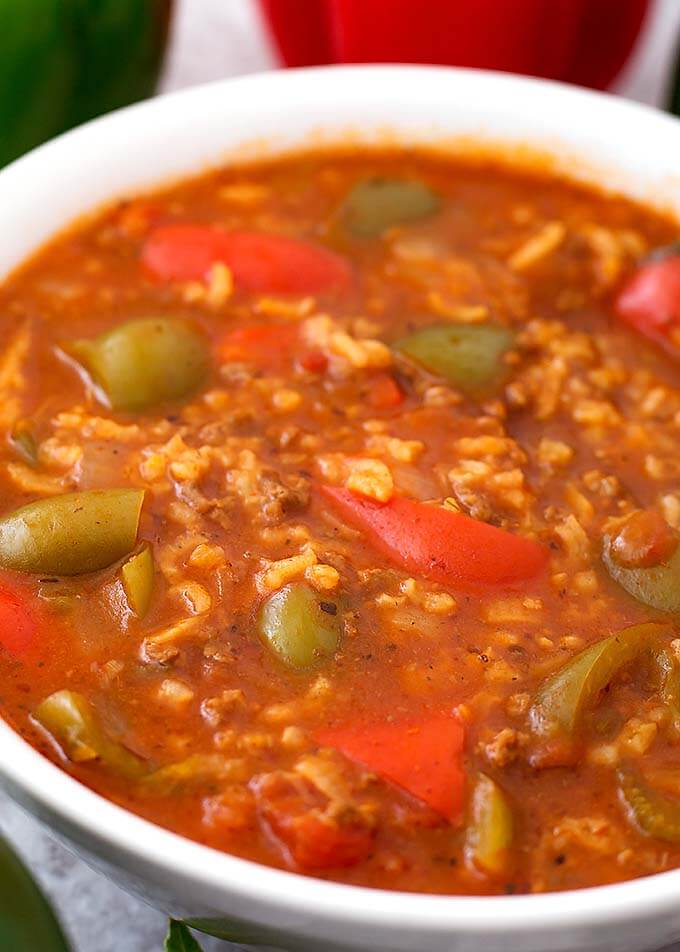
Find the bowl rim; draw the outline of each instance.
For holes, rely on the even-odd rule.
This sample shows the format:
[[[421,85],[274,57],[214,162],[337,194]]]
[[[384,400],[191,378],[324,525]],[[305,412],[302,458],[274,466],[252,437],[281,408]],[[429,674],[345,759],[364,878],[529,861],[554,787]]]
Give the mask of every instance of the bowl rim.
[[[35,750],[0,716],[0,777],[16,799],[38,805],[40,816],[65,821],[80,843],[94,842],[109,849],[112,855],[132,857],[145,868],[203,887],[207,898],[229,895],[279,912],[282,932],[295,927],[289,923],[319,919],[339,925],[349,919],[368,928],[389,928],[393,933],[449,935],[462,932],[498,936],[541,929],[552,932],[649,919],[668,911],[680,898],[680,868],[612,885],[549,893],[503,896],[435,895],[403,892],[338,883],[262,865],[200,844],[146,820],[95,793]],[[440,83],[445,76],[461,78],[471,87],[485,83],[506,95],[539,90],[578,109],[618,114],[619,120],[668,128],[680,144],[680,123],[652,108],[554,82],[480,70],[393,64],[385,65],[317,67],[225,79],[158,97],[100,118],[42,145],[0,172],[0,192],[23,185],[54,159],[72,158],[74,150],[92,145],[98,133],[125,127],[132,118],[149,123],[157,111],[175,108],[185,112],[206,98],[235,90],[275,85],[277,96],[288,87],[293,91],[304,81],[323,85],[329,75],[341,73],[359,82],[412,80],[417,75]]]

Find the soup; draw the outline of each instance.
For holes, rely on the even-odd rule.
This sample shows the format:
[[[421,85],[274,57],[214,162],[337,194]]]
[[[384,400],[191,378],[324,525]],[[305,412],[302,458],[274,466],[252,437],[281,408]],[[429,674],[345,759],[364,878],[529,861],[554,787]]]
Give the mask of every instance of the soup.
[[[57,238],[0,287],[0,482],[0,704],[3,715],[36,748],[101,795],[184,836],[257,862],[358,885],[434,893],[520,893],[592,886],[680,866],[680,645],[674,626],[680,606],[680,387],[680,262],[675,223],[634,204],[526,168],[405,152],[308,154],[215,172],[108,210]]]

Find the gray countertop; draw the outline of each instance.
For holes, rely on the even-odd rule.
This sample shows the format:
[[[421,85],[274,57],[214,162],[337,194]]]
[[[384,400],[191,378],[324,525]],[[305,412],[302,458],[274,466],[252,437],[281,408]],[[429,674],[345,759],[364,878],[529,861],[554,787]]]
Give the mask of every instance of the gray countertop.
[[[4,794],[0,794],[0,831],[10,839],[51,900],[75,952],[162,952],[164,936],[167,930],[167,917],[123,891],[101,875],[92,871],[85,863],[48,835],[41,826],[10,801]],[[200,940],[205,952],[235,952],[241,947],[206,938]]]
[[[161,952],[167,923],[163,915],[130,896],[96,873],[54,840],[36,823],[0,794],[0,828],[15,845],[52,900],[76,952]],[[226,76],[272,68],[274,60],[252,0],[178,0],[172,43],[161,89],[169,90]],[[680,0],[656,0],[655,9],[638,50],[617,85],[617,92],[635,99],[658,104],[662,100],[680,22]],[[215,940],[201,940],[206,952],[224,952],[240,948]],[[680,944],[664,951],[680,952]]]

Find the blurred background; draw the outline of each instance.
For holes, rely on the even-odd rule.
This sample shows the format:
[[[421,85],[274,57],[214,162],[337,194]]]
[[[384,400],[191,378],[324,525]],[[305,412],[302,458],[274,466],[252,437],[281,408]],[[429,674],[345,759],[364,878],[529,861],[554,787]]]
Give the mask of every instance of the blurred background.
[[[282,66],[337,62],[392,61],[445,63],[501,69],[552,78],[600,88],[680,114],[679,69],[680,0],[174,0],[61,0],[0,0],[0,166],[65,128],[132,101],[203,82]],[[16,847],[55,906],[74,952],[155,952],[162,948],[166,926],[165,917],[123,893],[59,846],[0,793],[0,829]],[[0,851],[0,950],[11,950],[3,936],[3,906],[9,894]],[[205,952],[228,948],[225,944],[204,940]],[[24,952],[12,944],[11,952]]]
[[[349,62],[429,62],[506,70],[605,89],[666,108],[680,109],[676,72],[680,0],[303,0],[0,0],[0,166],[67,128],[118,107],[153,94],[219,78],[277,67]]]
[[[364,10],[364,22],[354,24],[363,46],[345,44],[342,51],[348,61],[385,60],[426,61],[500,68],[576,80],[580,70],[585,85],[608,85],[598,82],[603,76],[613,78],[612,91],[646,103],[662,105],[670,98],[680,21],[679,0],[474,0],[322,0],[191,0],[181,0],[176,5],[175,26],[161,88],[165,91],[226,76],[272,68],[282,62],[262,16],[270,13],[288,52],[296,52],[290,37],[308,35],[311,10],[347,11],[350,23],[354,12]],[[546,32],[552,36],[561,32],[563,44],[560,57],[544,45]],[[585,23],[577,40],[575,28],[586,11],[593,19],[590,33]],[[441,56],[413,55],[431,49],[434,38],[441,37],[436,50]],[[315,62],[343,60],[341,55],[320,57]],[[496,19],[501,11],[515,25],[508,35],[506,17]],[[607,61],[605,68],[591,72],[591,64]],[[383,33],[385,23],[394,24],[388,37]],[[570,76],[566,67],[569,56],[575,67]],[[423,22],[423,30],[414,30],[413,19]],[[493,31],[497,41],[489,46],[489,34]],[[471,37],[477,41],[473,49],[468,43]]]

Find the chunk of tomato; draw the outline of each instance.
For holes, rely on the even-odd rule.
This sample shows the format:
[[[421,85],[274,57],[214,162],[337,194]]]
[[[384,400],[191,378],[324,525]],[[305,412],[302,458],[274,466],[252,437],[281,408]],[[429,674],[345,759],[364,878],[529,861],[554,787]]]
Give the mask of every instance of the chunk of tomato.
[[[675,353],[680,353],[680,256],[674,255],[644,264],[636,270],[620,289],[614,302],[614,311],[619,318],[656,343]]]
[[[285,850],[294,866],[308,870],[351,866],[365,858],[371,850],[375,831],[371,823],[360,813],[351,806],[335,811],[323,804],[317,792],[301,778],[280,771],[256,777],[251,783],[260,814],[275,839]]]

